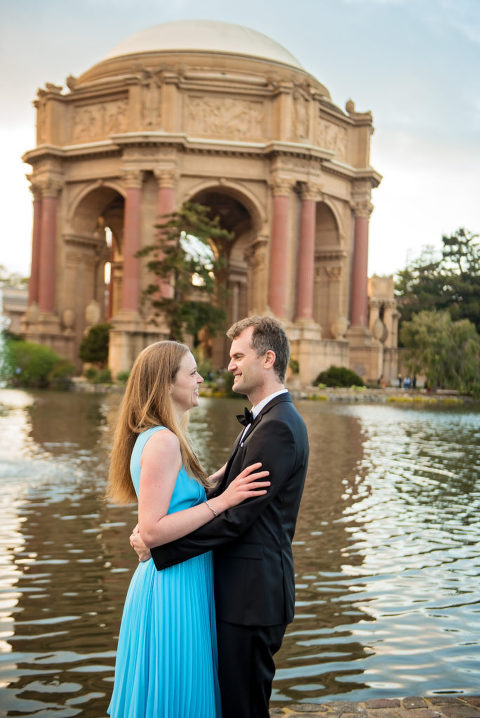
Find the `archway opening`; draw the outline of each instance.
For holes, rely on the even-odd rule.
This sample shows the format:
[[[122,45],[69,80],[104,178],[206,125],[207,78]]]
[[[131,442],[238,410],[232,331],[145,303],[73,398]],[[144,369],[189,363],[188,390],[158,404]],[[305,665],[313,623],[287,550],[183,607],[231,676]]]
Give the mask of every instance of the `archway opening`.
[[[339,228],[335,217],[329,206],[323,202],[319,202],[316,207],[315,244],[314,319],[322,328],[322,337],[327,338],[333,338],[339,333],[331,328],[339,322],[343,314],[341,303],[342,294],[341,289],[344,253],[341,247]]]
[[[72,233],[65,236],[66,251],[66,271],[68,275],[65,282],[68,307],[73,309],[76,317],[75,330],[79,342],[86,328],[91,324],[108,321],[120,305],[123,261],[122,252],[124,214],[124,199],[117,190],[110,187],[102,186],[93,189],[84,196],[75,207],[71,220]]]
[[[255,235],[254,221],[245,204],[230,191],[222,188],[209,188],[194,195],[190,200],[210,208],[211,217],[219,216],[221,227],[234,234],[232,241],[213,248],[222,257],[224,264],[215,280],[222,284],[226,298],[226,309],[225,330],[237,320],[247,315],[250,307],[249,294],[249,269],[248,250]],[[220,330],[215,337],[203,336],[201,346],[202,355],[209,359],[215,368],[225,368],[229,363],[229,342],[225,336],[225,332]]]

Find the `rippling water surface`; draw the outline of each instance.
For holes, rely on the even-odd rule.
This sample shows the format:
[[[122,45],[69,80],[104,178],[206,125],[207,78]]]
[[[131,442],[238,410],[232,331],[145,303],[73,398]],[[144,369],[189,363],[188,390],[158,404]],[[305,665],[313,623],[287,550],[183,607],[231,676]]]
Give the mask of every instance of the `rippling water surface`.
[[[273,701],[365,700],[371,698],[443,693],[475,694],[480,688],[480,413],[461,410],[440,411],[366,405],[297,403],[308,426],[312,457],[294,543],[297,577],[297,614],[278,656]],[[127,540],[136,519],[135,507],[112,507],[103,501],[107,461],[120,395],[42,394],[0,390],[0,716],[86,716],[94,718],[105,715],[112,686],[116,639],[129,578],[136,564]],[[237,433],[238,400],[204,400],[192,416],[191,433],[209,469],[221,466]]]

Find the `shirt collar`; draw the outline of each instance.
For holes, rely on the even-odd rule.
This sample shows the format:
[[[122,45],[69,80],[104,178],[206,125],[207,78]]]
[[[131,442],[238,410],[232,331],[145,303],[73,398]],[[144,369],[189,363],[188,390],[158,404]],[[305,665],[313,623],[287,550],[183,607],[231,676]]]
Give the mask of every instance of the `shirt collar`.
[[[252,408],[252,412],[254,419],[255,419],[264,407],[272,400],[276,397],[284,393],[288,393],[288,390],[284,388],[276,392],[271,394],[254,406]]]

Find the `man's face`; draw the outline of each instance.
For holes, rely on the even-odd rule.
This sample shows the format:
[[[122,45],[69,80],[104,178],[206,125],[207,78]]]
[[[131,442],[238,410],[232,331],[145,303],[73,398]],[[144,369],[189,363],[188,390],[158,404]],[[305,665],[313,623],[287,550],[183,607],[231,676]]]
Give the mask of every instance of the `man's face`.
[[[252,341],[253,327],[248,327],[236,338],[232,342],[230,353],[230,362],[228,368],[234,375],[233,392],[247,395],[251,400],[263,386],[265,379],[265,356],[258,356],[256,350],[252,345]]]

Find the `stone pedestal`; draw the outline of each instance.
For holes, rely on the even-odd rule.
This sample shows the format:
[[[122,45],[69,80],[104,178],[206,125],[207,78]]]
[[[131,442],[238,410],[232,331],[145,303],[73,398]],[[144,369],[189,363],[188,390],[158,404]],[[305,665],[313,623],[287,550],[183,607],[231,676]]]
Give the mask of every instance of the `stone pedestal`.
[[[369,331],[366,327],[360,327],[356,326],[349,329],[346,336],[349,342],[350,369],[357,373],[366,382],[377,382],[383,374],[383,347],[377,340],[373,339]]]
[[[167,339],[168,336],[163,327],[156,327],[155,325],[144,322],[137,312],[129,311],[120,311],[111,321],[112,327],[110,331],[108,364],[114,381],[120,372],[130,370],[136,358],[143,348],[156,341]]]

